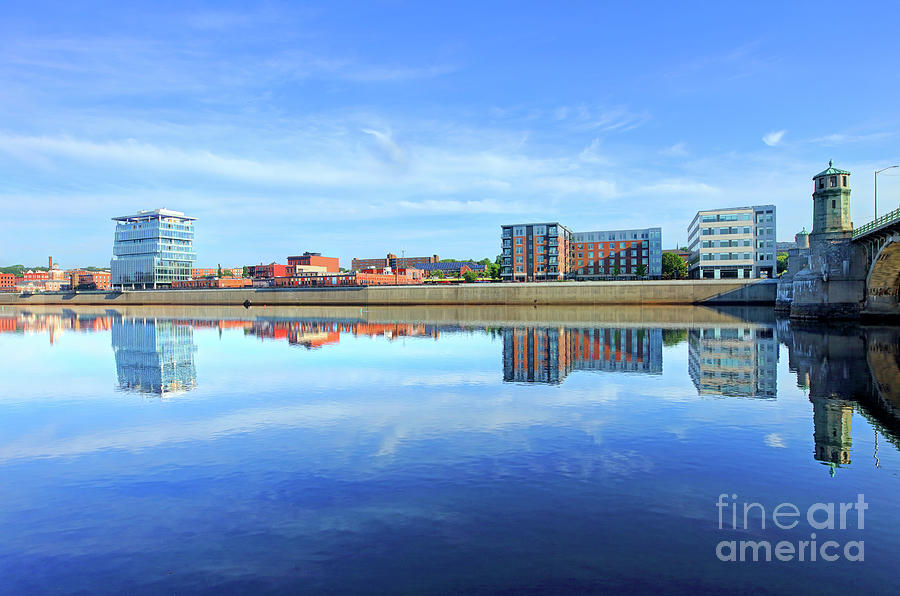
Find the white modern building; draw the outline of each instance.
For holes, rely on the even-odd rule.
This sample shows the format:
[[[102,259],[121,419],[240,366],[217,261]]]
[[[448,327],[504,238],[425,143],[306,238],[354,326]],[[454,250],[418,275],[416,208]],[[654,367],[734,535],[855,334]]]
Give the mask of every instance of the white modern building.
[[[689,272],[690,277],[700,279],[747,278],[773,278],[776,272],[776,209],[774,205],[727,208],[699,211],[688,226]]]
[[[151,211],[140,211],[136,214],[112,218],[116,223],[115,238],[111,263],[111,286],[125,288],[150,288],[167,287],[176,281],[186,281],[191,279],[191,273],[196,256],[193,250],[194,226],[195,219],[180,212],[162,208]]]

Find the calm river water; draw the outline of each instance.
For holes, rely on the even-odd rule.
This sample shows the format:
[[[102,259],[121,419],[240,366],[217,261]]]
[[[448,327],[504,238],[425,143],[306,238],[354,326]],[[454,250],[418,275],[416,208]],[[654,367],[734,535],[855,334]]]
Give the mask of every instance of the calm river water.
[[[0,320],[0,593],[473,592],[705,592],[894,593],[900,538],[900,376],[898,328],[798,326],[775,318],[772,310],[505,308],[413,309],[135,309],[1,308]]]

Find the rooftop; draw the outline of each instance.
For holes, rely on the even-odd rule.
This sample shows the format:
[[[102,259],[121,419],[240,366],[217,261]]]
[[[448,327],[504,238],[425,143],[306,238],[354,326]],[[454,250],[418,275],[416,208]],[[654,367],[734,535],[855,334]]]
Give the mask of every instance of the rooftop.
[[[848,171],[833,167],[833,160],[829,160],[829,167],[825,170],[814,176],[813,178],[817,178],[822,176],[833,175],[850,175],[850,172]]]
[[[193,217],[187,216],[182,212],[171,210],[164,208],[160,208],[153,210],[141,210],[133,215],[121,216],[112,218],[113,221],[136,221],[144,219],[149,219],[161,217],[170,217],[185,220],[197,220]]]

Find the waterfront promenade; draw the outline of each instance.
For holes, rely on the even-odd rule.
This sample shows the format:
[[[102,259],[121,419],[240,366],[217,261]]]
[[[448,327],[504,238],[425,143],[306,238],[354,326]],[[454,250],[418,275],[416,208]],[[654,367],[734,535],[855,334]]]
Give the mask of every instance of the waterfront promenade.
[[[19,305],[170,305],[221,306],[249,304],[256,306],[268,305],[353,306],[476,305],[555,305],[736,304],[775,305],[776,284],[774,280],[656,280],[638,281],[463,284],[451,286],[369,286],[365,287],[292,289],[152,290],[113,292],[86,292],[31,294],[0,294],[0,304]]]

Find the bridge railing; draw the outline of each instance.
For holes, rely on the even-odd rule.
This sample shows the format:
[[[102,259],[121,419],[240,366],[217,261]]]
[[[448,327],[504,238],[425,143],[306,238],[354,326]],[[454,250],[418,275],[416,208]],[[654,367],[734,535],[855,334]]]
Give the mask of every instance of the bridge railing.
[[[854,239],[864,235],[884,225],[892,223],[896,221],[900,221],[900,207],[858,228],[854,229],[853,234]]]

